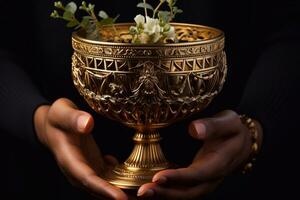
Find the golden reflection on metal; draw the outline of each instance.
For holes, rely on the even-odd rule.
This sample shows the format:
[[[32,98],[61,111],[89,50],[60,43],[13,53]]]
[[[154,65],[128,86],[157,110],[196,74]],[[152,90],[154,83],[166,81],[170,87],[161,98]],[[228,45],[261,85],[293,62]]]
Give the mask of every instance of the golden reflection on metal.
[[[227,69],[224,47],[224,36],[222,31],[214,28],[198,25],[174,23],[180,43],[166,44],[140,45],[130,44],[131,37],[127,30],[131,24],[116,24],[117,34],[113,34],[110,27],[103,30],[102,35],[105,41],[95,41],[84,39],[84,33],[78,32],[73,34],[72,41],[74,52],[72,59],[72,73],[74,84],[80,93],[95,111],[111,119],[115,120],[135,129],[137,132],[134,137],[135,145],[132,153],[126,161],[118,166],[103,177],[111,183],[121,188],[135,189],[147,182],[151,182],[153,175],[159,171],[172,167],[165,157],[159,145],[160,137],[157,129],[167,126],[176,121],[187,117],[204,109],[221,90],[225,80]]]

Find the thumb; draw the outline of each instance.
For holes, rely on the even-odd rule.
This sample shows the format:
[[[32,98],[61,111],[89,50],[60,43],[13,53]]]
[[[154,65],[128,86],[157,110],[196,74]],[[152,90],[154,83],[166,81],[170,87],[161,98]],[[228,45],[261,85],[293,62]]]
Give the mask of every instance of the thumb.
[[[240,130],[241,121],[238,114],[235,112],[230,110],[226,110],[219,113],[213,117],[196,120],[190,123],[189,128],[188,130],[190,135],[194,138],[200,140],[206,140],[220,137],[224,137],[229,136],[236,133]]]
[[[49,121],[52,125],[56,127],[64,130],[68,132],[72,132],[80,134],[87,134],[91,132],[93,128],[94,124],[94,122],[93,118],[89,113],[82,111],[78,110],[76,106],[73,102],[68,99],[64,98],[61,98],[54,102],[50,108],[48,117]]]

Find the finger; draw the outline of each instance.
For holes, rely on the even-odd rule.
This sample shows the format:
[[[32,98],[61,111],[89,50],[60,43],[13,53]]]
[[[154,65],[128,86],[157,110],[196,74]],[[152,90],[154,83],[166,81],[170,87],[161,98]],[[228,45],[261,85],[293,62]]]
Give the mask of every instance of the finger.
[[[71,176],[72,182],[76,181],[76,185],[82,188],[95,196],[104,197],[117,200],[127,200],[127,196],[126,195],[123,191],[118,188],[111,185],[107,182],[99,177],[95,171],[88,165],[86,163],[83,158],[79,160],[70,158],[70,159],[64,162],[61,167],[66,171],[67,171],[68,176]]]
[[[171,169],[161,171],[155,174],[152,180],[154,182],[163,185],[176,185],[193,186],[206,181],[213,181],[217,179],[223,178],[225,174],[225,170],[228,163],[224,161],[218,153],[213,152],[206,154],[201,158],[187,168]]]
[[[241,122],[239,116],[233,111],[227,110],[218,114],[211,118],[206,118],[193,121],[189,126],[189,132],[192,137],[196,139],[202,140],[206,140],[219,137],[224,137],[229,136],[236,133],[240,130],[241,124]]]
[[[163,186],[153,183],[148,183],[143,185],[139,188],[137,196],[146,198],[144,197],[150,198],[148,197],[153,197],[156,199],[164,199],[181,200],[198,199],[205,196],[214,190],[220,182],[219,179],[218,181],[208,182],[194,186],[195,187],[171,187]]]
[[[173,169],[165,170],[161,171],[154,175],[153,182],[167,184],[182,185],[184,184],[188,186],[198,184],[201,182],[210,181],[222,178],[232,171],[233,167],[233,163],[240,154],[244,144],[239,141],[244,137],[242,135],[238,135],[230,139],[225,141],[220,144],[216,145],[216,149],[210,149],[198,156],[189,167],[185,168]],[[226,155],[231,155],[229,157]]]
[[[49,111],[49,117],[50,123],[54,126],[64,130],[68,132],[72,132],[81,134],[85,134],[90,133],[93,128],[94,124],[93,118],[90,114],[83,111],[78,110],[75,104],[69,100],[64,98],[62,98],[54,102]]]
[[[107,182],[100,178],[96,175],[95,174],[86,177],[83,183],[86,190],[92,194],[97,197],[106,197],[105,199],[110,198],[108,199],[119,200],[126,200],[128,199],[126,194],[121,190],[118,188],[111,185]]]

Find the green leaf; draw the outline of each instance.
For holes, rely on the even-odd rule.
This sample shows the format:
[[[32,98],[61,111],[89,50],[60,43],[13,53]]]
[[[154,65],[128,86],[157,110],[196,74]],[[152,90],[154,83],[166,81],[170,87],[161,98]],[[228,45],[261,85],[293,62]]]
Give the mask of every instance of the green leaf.
[[[170,22],[171,17],[171,13],[168,11],[159,11],[158,14],[158,16],[160,20],[163,24],[166,24]]]
[[[71,2],[66,5],[65,10],[71,12],[71,13],[75,14],[76,10],[77,12],[77,7],[76,3],[72,2]]]
[[[92,20],[94,18],[91,16],[84,16],[81,18],[86,19]]]
[[[114,18],[105,18],[107,19],[103,19],[100,21],[100,25],[112,25],[114,22]]]
[[[141,8],[145,8],[150,10],[154,10],[154,9],[150,4],[146,3],[142,3],[144,2],[137,4],[137,7]]]
[[[90,24],[90,21],[91,17],[89,16],[85,16],[84,18],[83,16],[82,22],[81,20],[80,26],[85,29],[87,29]]]
[[[88,8],[90,11],[94,10],[95,6],[94,4],[90,4],[89,2],[88,7]]]
[[[138,31],[136,27],[132,26],[131,26],[129,30],[129,33],[132,35],[134,35],[138,33]]]
[[[166,24],[163,28],[164,33],[165,32],[168,32],[170,30],[171,26],[170,24]]]
[[[177,1],[178,0],[168,0],[169,5],[172,6],[176,5]]]
[[[85,1],[82,1],[82,3],[80,7],[79,8],[79,9],[84,11],[89,12],[89,10]]]
[[[178,8],[179,7],[173,7],[173,11],[176,15],[177,14],[183,13],[183,10]]]
[[[177,12],[177,13],[181,14],[179,13],[183,13],[183,10],[182,9],[178,9]]]
[[[87,27],[86,31],[87,35],[87,39],[97,40],[101,40],[100,39],[99,29],[97,28],[95,23],[89,23],[91,24]]]
[[[64,6],[63,6],[61,1],[56,1],[58,2],[54,2],[54,7],[61,9],[64,9]]]
[[[104,19],[105,19],[109,18],[108,14],[104,11],[102,10],[101,10],[98,15],[100,17]]]
[[[51,14],[50,17],[55,18],[59,18],[60,17],[57,11],[58,10],[54,10]]]
[[[78,21],[74,20],[72,21],[70,21],[67,25],[68,28],[72,28],[78,25],[79,25]]]
[[[65,11],[63,15],[63,19],[67,21],[72,21],[74,18],[74,14],[69,11]]]

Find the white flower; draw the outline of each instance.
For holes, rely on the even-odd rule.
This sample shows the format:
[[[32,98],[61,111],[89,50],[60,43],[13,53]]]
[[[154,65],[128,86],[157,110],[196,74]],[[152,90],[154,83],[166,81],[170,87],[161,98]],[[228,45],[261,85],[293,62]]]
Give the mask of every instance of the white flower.
[[[176,34],[175,29],[172,25],[169,30],[166,32],[165,33],[166,38],[168,39],[175,40],[176,38]]]
[[[152,35],[156,33],[160,33],[161,32],[161,28],[159,24],[159,20],[158,19],[154,19],[147,16],[146,19],[146,23],[144,25],[144,32],[150,34],[148,35]]]
[[[148,16],[144,17],[143,15],[137,15],[134,19],[136,23],[136,26],[134,26],[130,27],[130,32],[133,36],[132,42],[134,43],[149,44],[154,43],[158,43],[164,41],[165,39],[169,39],[175,41],[176,37],[175,28],[169,25],[170,24],[161,25],[159,19],[152,18]]]
[[[137,15],[134,19],[137,25],[144,25],[145,23],[145,17],[144,16],[139,14],[140,15]]]

